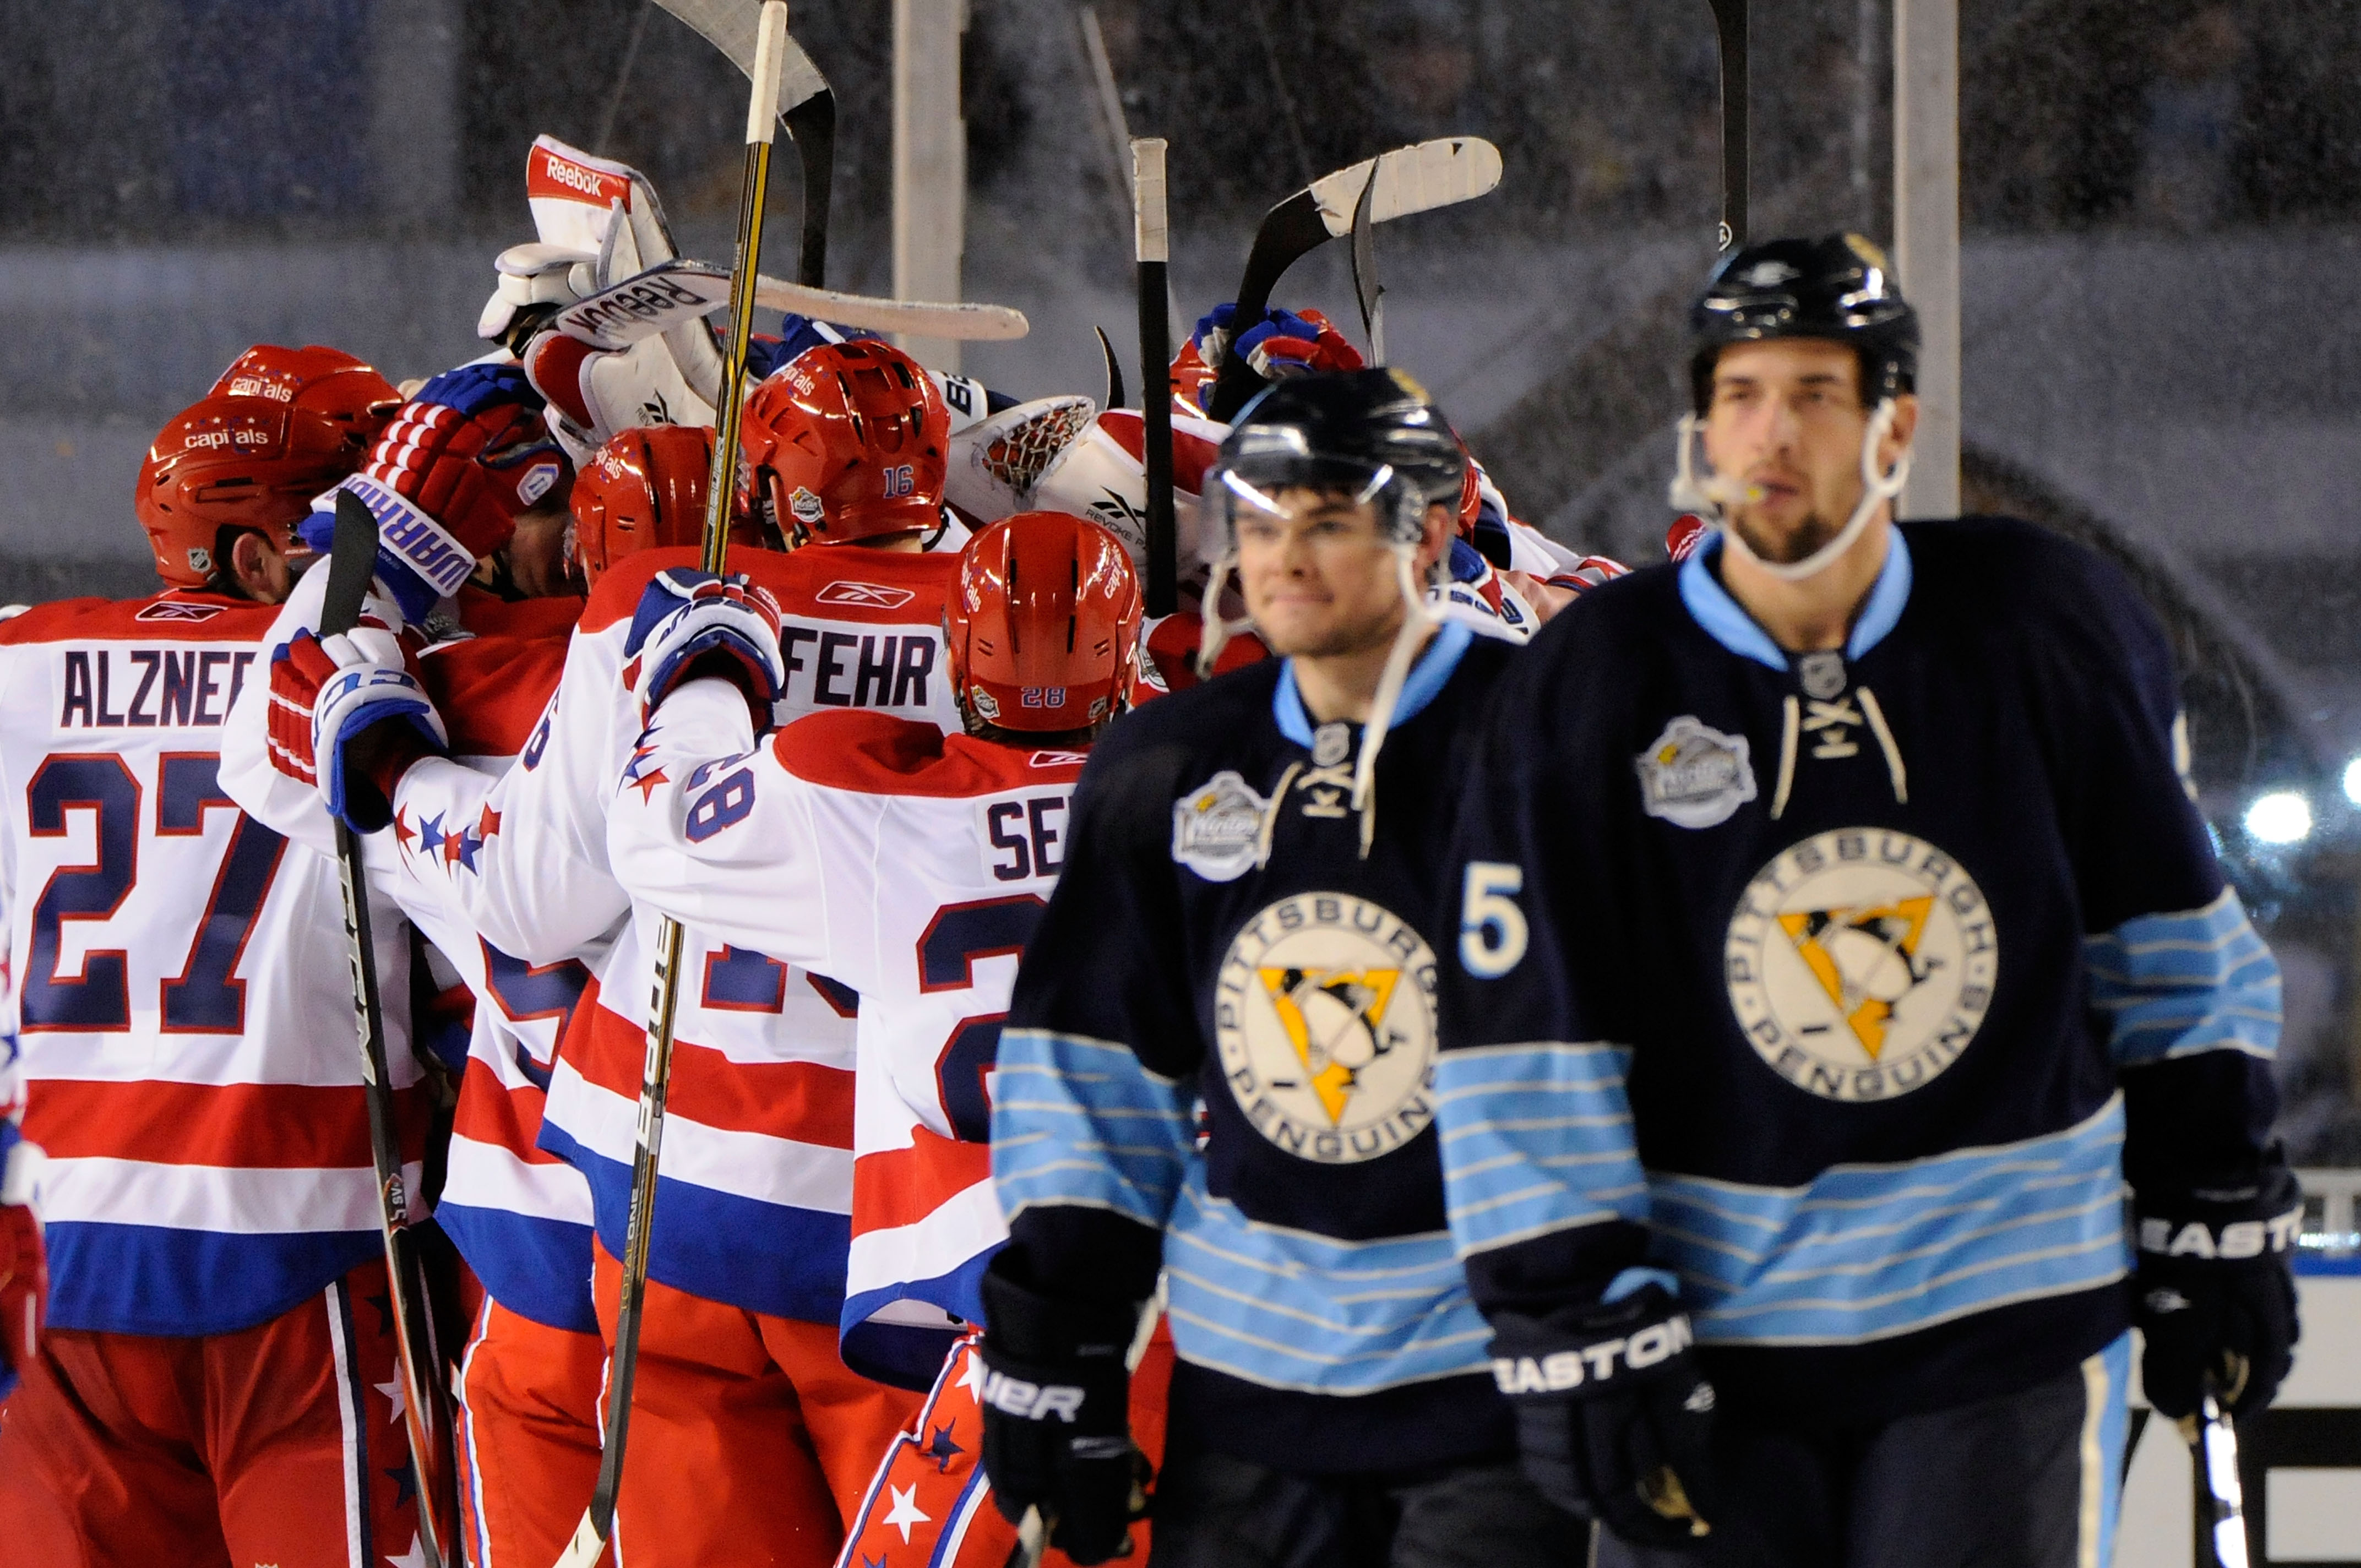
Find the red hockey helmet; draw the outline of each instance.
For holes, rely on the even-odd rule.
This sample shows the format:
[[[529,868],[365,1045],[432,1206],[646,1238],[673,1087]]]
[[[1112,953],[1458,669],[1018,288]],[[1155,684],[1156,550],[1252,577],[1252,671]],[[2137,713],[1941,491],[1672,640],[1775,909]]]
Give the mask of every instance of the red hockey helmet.
[[[627,429],[610,438],[579,473],[570,497],[575,553],[590,585],[621,558],[637,551],[667,546],[694,546],[701,541],[716,433],[711,427],[666,424]]]
[[[261,344],[238,356],[207,395],[164,425],[140,468],[134,509],[149,537],[159,578],[171,587],[202,587],[213,577],[221,528],[255,529],[285,553],[298,549],[293,532],[313,498],[356,470],[402,400],[399,392],[378,371],[347,354],[317,345],[293,349]]]
[[[1111,717],[1133,685],[1143,603],[1137,579],[1123,544],[1107,530],[1065,512],[1018,513],[978,532],[962,551],[960,583],[944,613],[948,660],[954,694],[964,714],[1004,730],[1046,732],[1081,730]]]
[[[884,342],[863,340],[814,346],[761,383],[747,402],[741,423],[743,500],[768,501],[780,532],[791,543],[838,543],[939,526],[947,466],[949,411],[939,388],[918,363]]]

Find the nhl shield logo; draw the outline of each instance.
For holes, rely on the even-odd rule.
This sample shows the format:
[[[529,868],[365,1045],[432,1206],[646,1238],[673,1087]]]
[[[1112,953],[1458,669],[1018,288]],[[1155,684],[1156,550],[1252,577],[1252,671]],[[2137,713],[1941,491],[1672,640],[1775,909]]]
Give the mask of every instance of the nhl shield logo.
[[[1834,1101],[1864,1102],[1895,1097],[1923,1087],[1952,1065],[1977,1035],[1992,999],[1997,970],[1997,945],[1991,910],[1974,879],[1944,851],[1912,835],[1873,827],[1825,831],[1784,850],[1752,879],[1730,921],[1725,945],[1725,979],[1736,1019],[1764,1062],[1796,1087]]]
[[[1708,828],[1728,820],[1741,804],[1756,798],[1757,788],[1752,769],[1747,739],[1717,731],[1689,714],[1675,718],[1635,761],[1644,812],[1687,828]]]
[[[1234,881],[1254,866],[1258,857],[1262,826],[1271,803],[1251,789],[1236,772],[1224,770],[1173,805],[1172,859],[1210,882]]]
[[[1244,1114],[1268,1140],[1290,1154],[1324,1164],[1352,1164],[1377,1158],[1406,1146],[1433,1120],[1431,1081],[1436,1051],[1435,960],[1424,939],[1389,909],[1343,893],[1306,893],[1277,901],[1254,916],[1235,936],[1216,976],[1215,1040],[1226,1084]]]

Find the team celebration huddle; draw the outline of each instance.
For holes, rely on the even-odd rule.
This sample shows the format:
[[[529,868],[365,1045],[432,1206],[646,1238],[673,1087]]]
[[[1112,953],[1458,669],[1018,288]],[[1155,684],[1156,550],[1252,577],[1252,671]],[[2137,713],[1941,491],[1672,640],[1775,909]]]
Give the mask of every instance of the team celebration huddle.
[[[1735,239],[1691,289],[1682,419],[1664,559],[1627,565],[1571,551],[1521,521],[1367,306],[1363,337],[1269,296],[1294,255],[1490,189],[1499,156],[1473,137],[1405,148],[1306,190],[1257,277],[1166,344],[1161,144],[1140,144],[1142,356],[1170,384],[1021,399],[927,366],[894,341],[1021,331],[994,307],[873,299],[755,277],[772,139],[800,103],[775,16],[758,40],[736,267],[686,261],[644,176],[546,136],[526,159],[534,238],[500,253],[477,360],[403,386],[335,346],[253,345],[156,435],[132,499],[160,591],[46,603],[0,620],[0,902],[8,924],[0,1232],[0,1563],[48,1568],[1026,1564],[2067,1568],[2112,1561],[2133,1391],[2202,1443],[2268,1406],[2292,1363],[2300,1192],[2273,1135],[2280,983],[2195,806],[2172,645],[2115,566],[2008,517],[1895,520],[1919,418],[1920,322],[1879,247],[1854,234]]]

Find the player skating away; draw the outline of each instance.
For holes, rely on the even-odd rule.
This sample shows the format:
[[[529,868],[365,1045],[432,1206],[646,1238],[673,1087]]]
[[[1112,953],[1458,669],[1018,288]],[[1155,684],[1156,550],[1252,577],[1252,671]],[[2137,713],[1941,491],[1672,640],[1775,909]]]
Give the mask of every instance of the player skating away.
[[[1429,617],[1422,587],[1452,540],[1465,459],[1443,416],[1400,372],[1370,370],[1282,381],[1243,412],[1206,483],[1254,623],[1278,657],[1143,707],[1096,747],[1075,799],[1064,874],[1026,954],[1002,1037],[994,1124],[994,1175],[1013,1237],[986,1277],[987,1465],[1004,1504],[1038,1505],[1078,1561],[1103,1560],[1120,1541],[1135,1483],[1125,1435],[1122,1349],[1163,1265],[1177,1363],[1154,1516],[1157,1563],[1556,1563],[1569,1561],[1567,1523],[1517,1470],[1509,1408],[1491,1387],[1479,1318],[1449,1242],[1428,1080],[1436,1054],[1434,888],[1471,725],[1514,644]]]
[[[1087,749],[1129,692],[1140,614],[1137,581],[1116,539],[1093,523],[1045,511],[1021,514],[983,530],[967,545],[948,617],[949,675],[964,723],[952,732],[883,714],[827,714],[791,724],[758,744],[740,691],[719,681],[691,681],[661,703],[627,772],[609,823],[615,866],[637,899],[698,929],[807,966],[860,993],[854,1224],[848,1321],[897,1299],[973,1322],[983,1315],[979,1276],[1005,1233],[989,1178],[989,1077],[1016,960],[1065,861],[1069,795]],[[936,1388],[913,1431],[890,1455],[845,1561],[918,1550],[926,1561],[1003,1563],[1014,1541],[1010,1526],[982,1505],[975,1361],[950,1332],[913,1332],[901,1351]],[[642,662],[643,696],[669,677],[654,650],[678,639],[660,624]],[[737,610],[749,664],[760,671],[765,632],[751,610]]]
[[[336,872],[233,808],[217,776],[223,718],[242,685],[264,682],[262,638],[288,586],[293,527],[315,492],[349,474],[400,398],[376,372],[333,350],[258,348],[241,357],[208,397],[166,426],[142,471],[137,504],[168,588],[143,601],[59,601],[0,623],[0,786],[9,803],[0,862],[29,1138],[49,1152],[41,1187],[52,1284],[45,1339],[0,1421],[0,1505],[10,1563],[379,1561],[415,1554],[417,1530],[351,1002]],[[386,1017],[404,1157],[415,1182],[425,1111],[400,1006]],[[390,998],[405,994],[407,946],[389,918],[373,955]]]
[[[1724,521],[1688,559],[1601,587],[1549,629],[1505,681],[1461,806],[1452,880],[1464,912],[1442,986],[1448,1044],[1436,1077],[1453,1223],[1533,1477],[1562,1506],[1605,1520],[1599,1561],[2054,1565],[2110,1560],[2133,1321],[2147,1332],[2143,1384],[2159,1412],[2186,1416],[2208,1383],[2238,1412],[2266,1405],[2290,1364],[2296,1187],[2269,1138],[2279,973],[2222,874],[2187,787],[2169,644],[2120,575],[2087,552],[2006,518],[1893,523],[1913,427],[1916,322],[1873,247],[1840,236],[1753,246],[1722,263],[1693,312],[1695,414],[1683,424],[1682,477]]]

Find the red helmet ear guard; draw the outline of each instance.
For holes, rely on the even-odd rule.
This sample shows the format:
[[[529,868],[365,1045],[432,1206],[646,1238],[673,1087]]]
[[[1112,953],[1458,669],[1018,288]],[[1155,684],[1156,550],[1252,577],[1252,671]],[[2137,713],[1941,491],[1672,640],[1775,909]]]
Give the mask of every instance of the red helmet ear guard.
[[[624,430],[609,439],[578,474],[570,498],[575,553],[590,585],[625,555],[652,548],[697,545],[701,541],[716,433],[708,426],[656,425]]]
[[[299,549],[294,531],[314,497],[357,470],[402,401],[399,391],[374,369],[348,354],[315,345],[295,349],[259,344],[237,356],[207,395],[163,426],[140,466],[134,509],[149,537],[159,576],[169,587],[203,587],[215,573],[214,548],[222,527],[247,528],[263,533],[284,554]]]
[[[1058,732],[1088,729],[1113,716],[1131,686],[1137,665],[1142,609],[1140,587],[1126,551],[1109,531],[1069,513],[1039,511],[1017,514],[978,532],[962,551],[960,581],[945,612],[950,677],[961,709],[971,718],[1009,732]]]
[[[882,341],[862,340],[814,346],[765,379],[749,398],[741,423],[744,502],[768,501],[781,532],[792,542],[838,543],[939,526],[949,449],[949,410],[934,379],[911,357]]]

